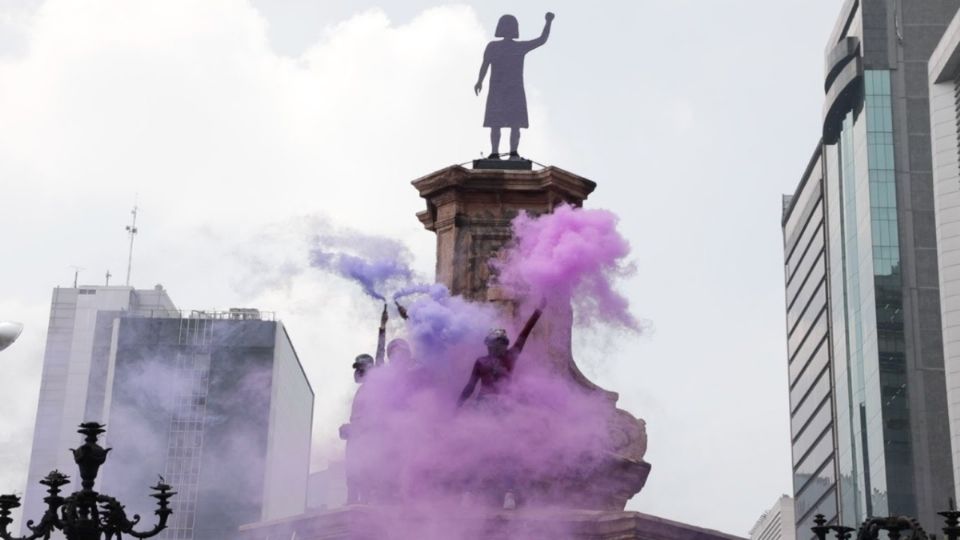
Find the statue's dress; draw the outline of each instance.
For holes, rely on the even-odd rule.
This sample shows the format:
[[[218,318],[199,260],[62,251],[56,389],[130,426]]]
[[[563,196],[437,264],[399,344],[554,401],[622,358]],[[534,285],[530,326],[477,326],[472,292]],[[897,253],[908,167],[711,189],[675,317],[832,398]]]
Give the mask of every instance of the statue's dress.
[[[542,44],[544,40],[537,39],[529,41],[502,40],[490,42],[485,50],[484,59],[490,62],[491,72],[483,127],[498,128],[528,128],[528,118],[523,76],[524,60],[526,53]]]

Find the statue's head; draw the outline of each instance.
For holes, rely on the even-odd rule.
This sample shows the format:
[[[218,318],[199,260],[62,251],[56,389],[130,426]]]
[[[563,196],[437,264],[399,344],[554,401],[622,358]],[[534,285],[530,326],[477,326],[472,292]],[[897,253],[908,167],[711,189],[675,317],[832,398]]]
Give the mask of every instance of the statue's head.
[[[356,357],[352,366],[354,370],[354,378],[357,383],[361,382],[370,369],[372,369],[374,365],[374,358],[368,354],[361,354]]]
[[[412,352],[410,346],[407,341],[401,338],[398,338],[391,341],[387,346],[386,350],[388,358],[392,364],[407,368],[413,367],[414,362]]]
[[[495,37],[510,39],[519,39],[518,20],[512,15],[507,14],[500,17],[495,32]]]
[[[509,345],[509,339],[506,330],[502,329],[493,329],[485,339],[485,344],[487,347],[489,354],[493,356],[501,356],[507,352]]]

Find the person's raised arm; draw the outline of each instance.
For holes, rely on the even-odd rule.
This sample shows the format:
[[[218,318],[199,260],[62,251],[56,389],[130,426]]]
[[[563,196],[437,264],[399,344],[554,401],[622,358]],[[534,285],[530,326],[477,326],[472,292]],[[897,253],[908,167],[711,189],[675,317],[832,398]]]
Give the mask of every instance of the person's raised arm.
[[[462,392],[458,399],[457,405],[458,407],[462,406],[465,401],[471,397],[479,380],[479,375],[476,364],[475,364],[470,377]]]
[[[525,52],[527,52],[543,45],[547,42],[550,33],[552,22],[555,17],[553,13],[549,12],[545,16],[545,24],[541,35],[537,38],[532,40],[520,42],[524,45]]]
[[[491,63],[491,43],[485,49],[483,58],[477,81],[474,88],[476,96],[478,95],[482,89],[482,84],[488,69]]]
[[[382,314],[378,335],[378,339],[375,360],[375,366],[380,366],[384,364],[385,352],[385,337],[386,325],[388,318],[387,304],[385,302]]]
[[[542,299],[540,303],[528,320],[518,336],[513,346],[517,352],[521,352],[531,332],[541,316],[546,304],[546,300]]]

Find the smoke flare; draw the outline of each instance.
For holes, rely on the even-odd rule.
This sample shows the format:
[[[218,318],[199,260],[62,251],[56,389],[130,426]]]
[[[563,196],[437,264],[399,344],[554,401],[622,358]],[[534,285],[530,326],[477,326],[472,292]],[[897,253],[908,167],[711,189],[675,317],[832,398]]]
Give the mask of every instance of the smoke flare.
[[[413,279],[414,273],[405,259],[408,254],[406,250],[380,249],[373,253],[356,254],[336,249],[336,246],[325,245],[322,241],[323,237],[318,237],[318,245],[311,250],[310,263],[313,267],[330,272],[357,283],[368,296],[381,301],[385,301],[388,289],[399,284],[406,283]]]

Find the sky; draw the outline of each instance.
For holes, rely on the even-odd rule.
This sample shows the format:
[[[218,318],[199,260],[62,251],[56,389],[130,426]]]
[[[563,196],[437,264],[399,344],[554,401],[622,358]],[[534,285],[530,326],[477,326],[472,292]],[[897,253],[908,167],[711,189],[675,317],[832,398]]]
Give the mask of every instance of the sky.
[[[0,421],[0,492],[23,491],[33,428],[52,287],[71,285],[77,266],[80,284],[102,284],[109,269],[115,285],[125,279],[130,208],[140,207],[131,284],[144,289],[162,283],[181,310],[250,307],[276,312],[286,325],[316,393],[313,470],[343,455],[336,428],[346,418],[354,386],[349,365],[357,352],[374,349],[379,308],[353,285],[318,272],[302,271],[310,233],[320,229],[387,237],[407,245],[422,276],[432,278],[435,241],[414,216],[426,206],[408,182],[445,166],[472,160],[488,149],[488,133],[482,128],[483,98],[472,94],[482,52],[501,13],[517,15],[522,39],[538,36],[547,10],[557,14],[548,44],[527,56],[525,72],[531,126],[521,137],[521,154],[595,180],[599,186],[585,205],[617,213],[637,270],[621,287],[648,330],[639,336],[608,331],[576,337],[575,357],[592,381],[620,394],[619,406],[646,420],[652,476],[627,508],[745,536],[760,514],[791,489],[780,196],[793,191],[818,140],[823,92],[823,52],[840,4],[822,0],[674,0],[475,2],[426,1],[148,0],[1,0],[0,19],[0,319],[25,322],[22,339],[0,355],[2,408]]]

